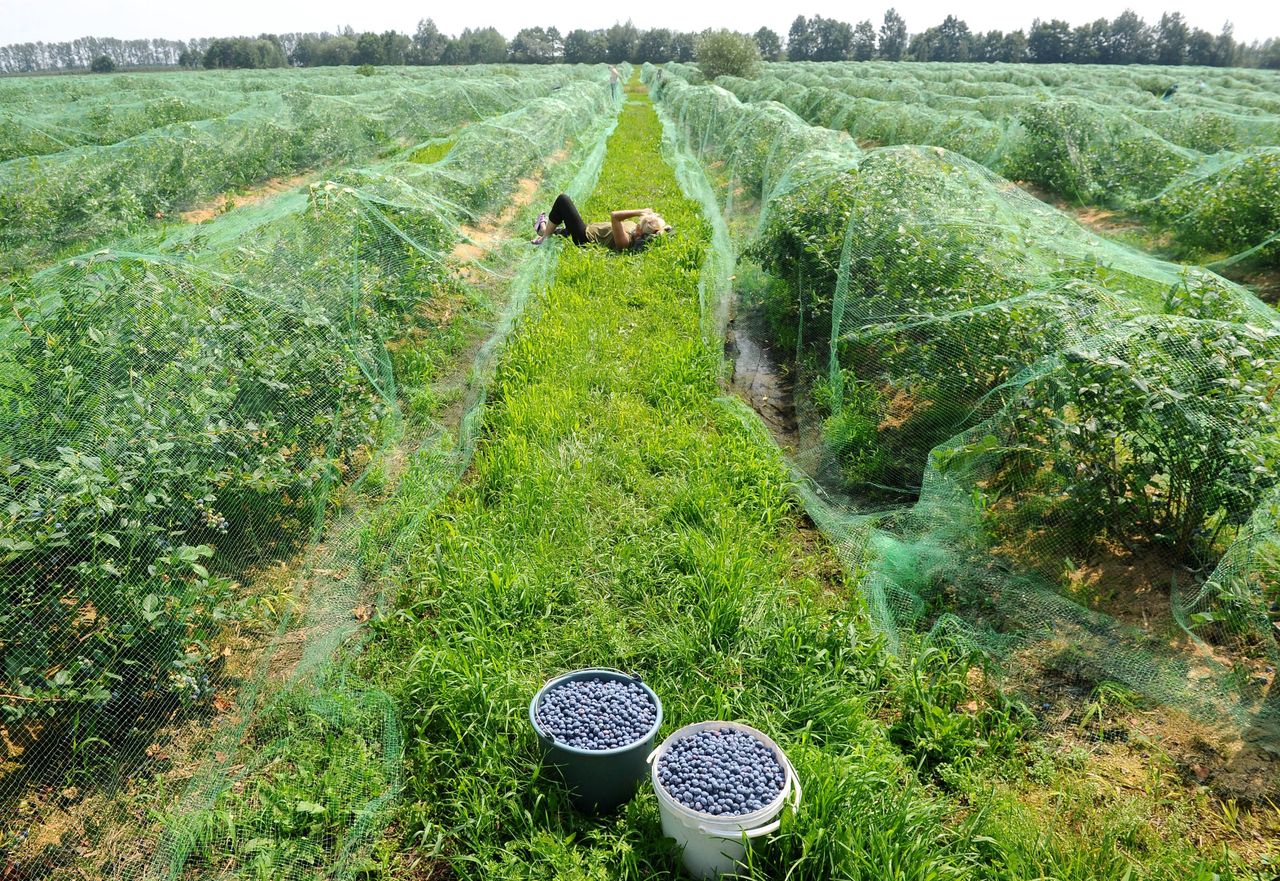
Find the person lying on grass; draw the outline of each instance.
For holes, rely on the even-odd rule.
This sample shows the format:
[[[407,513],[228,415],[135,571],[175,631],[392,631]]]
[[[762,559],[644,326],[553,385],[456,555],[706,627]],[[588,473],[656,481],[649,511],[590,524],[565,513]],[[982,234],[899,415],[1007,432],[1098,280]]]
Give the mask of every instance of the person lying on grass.
[[[648,208],[612,211],[609,222],[585,223],[571,198],[562,192],[556,199],[549,213],[540,214],[535,224],[536,235],[531,244],[538,245],[555,235],[569,237],[576,245],[597,244],[617,251],[640,250],[656,237],[670,232],[671,228],[660,216]],[[630,218],[640,218],[634,222]]]

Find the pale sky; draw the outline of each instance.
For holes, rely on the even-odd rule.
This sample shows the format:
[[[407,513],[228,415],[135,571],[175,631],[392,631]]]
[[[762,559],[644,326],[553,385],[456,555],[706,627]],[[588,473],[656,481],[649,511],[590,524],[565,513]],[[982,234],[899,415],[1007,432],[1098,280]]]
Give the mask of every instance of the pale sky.
[[[87,35],[124,38],[161,37],[176,39],[211,36],[255,35],[263,32],[332,31],[345,24],[361,30],[413,32],[419,18],[432,17],[443,32],[455,35],[465,27],[494,26],[509,38],[525,26],[557,26],[563,33],[575,28],[602,28],[629,16],[638,28],[665,27],[684,31],[723,26],[748,32],[767,25],[783,36],[796,14],[817,14],[854,22],[868,17],[878,26],[886,6],[893,2],[913,34],[938,23],[949,13],[956,13],[975,30],[1028,28],[1033,18],[1062,18],[1075,25],[1102,17],[1113,18],[1128,5],[1151,24],[1165,11],[1181,11],[1192,25],[1217,33],[1228,18],[1234,23],[1236,39],[1246,42],[1280,35],[1280,3],[1273,0],[1137,0],[1041,0],[1029,3],[960,3],[953,0],[890,0],[872,5],[810,0],[794,3],[696,2],[692,0],[647,0],[631,3],[569,2],[531,2],[527,0],[472,0],[440,5],[385,0],[366,4],[335,0],[170,0],[161,3],[136,0],[0,0],[0,44],[31,41],[63,41]]]

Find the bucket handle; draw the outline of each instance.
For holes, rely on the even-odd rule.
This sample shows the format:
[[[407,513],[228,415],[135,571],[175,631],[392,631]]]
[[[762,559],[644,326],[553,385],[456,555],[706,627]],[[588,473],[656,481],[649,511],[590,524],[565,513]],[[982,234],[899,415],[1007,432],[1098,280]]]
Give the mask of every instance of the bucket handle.
[[[748,839],[752,839],[773,833],[780,828],[781,822],[778,818],[763,826],[748,830],[723,830],[711,829],[702,825],[697,826],[699,832],[713,837],[731,840],[739,840],[744,837]]]
[[[786,769],[792,785],[791,802],[791,806],[793,814],[797,814],[802,798],[802,792],[800,780],[789,758],[784,754],[781,755],[786,765]]]

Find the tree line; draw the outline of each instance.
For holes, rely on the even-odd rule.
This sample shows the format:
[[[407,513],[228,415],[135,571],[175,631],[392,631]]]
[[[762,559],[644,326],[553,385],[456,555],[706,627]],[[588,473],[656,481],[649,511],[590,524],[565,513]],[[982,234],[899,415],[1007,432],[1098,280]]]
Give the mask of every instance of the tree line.
[[[878,29],[867,19],[855,25],[833,19],[796,17],[788,34],[787,55],[791,60],[908,60],[912,61],[1175,65],[1280,67],[1280,39],[1245,45],[1236,40],[1230,22],[1216,35],[1189,25],[1180,13],[1165,13],[1154,27],[1129,9],[1112,20],[1103,18],[1075,27],[1060,19],[1034,20],[1029,30],[975,32],[953,14],[940,24],[908,37],[905,20],[890,8]]]
[[[87,69],[96,58],[106,57],[118,67],[178,66],[216,68],[256,68],[293,66],[474,64],[479,63],[595,63],[691,61],[699,34],[658,28],[640,31],[629,21],[598,30],[574,29],[562,35],[556,27],[523,28],[509,41],[494,28],[467,29],[457,36],[445,35],[430,18],[420,21],[414,33],[357,32],[348,27],[337,32],[266,34],[255,37],[210,38],[187,41],[84,38],[62,43],[28,43],[0,46],[0,73]],[[1034,21],[1028,30],[976,32],[956,16],[912,35],[903,16],[889,8],[878,26],[868,19],[855,24],[831,18],[797,16],[784,38],[765,26],[752,35],[765,60],[873,60],[1194,65],[1280,68],[1280,39],[1238,42],[1229,23],[1217,35],[1189,25],[1180,13],[1166,13],[1152,26],[1131,10],[1075,27],[1060,19]]]

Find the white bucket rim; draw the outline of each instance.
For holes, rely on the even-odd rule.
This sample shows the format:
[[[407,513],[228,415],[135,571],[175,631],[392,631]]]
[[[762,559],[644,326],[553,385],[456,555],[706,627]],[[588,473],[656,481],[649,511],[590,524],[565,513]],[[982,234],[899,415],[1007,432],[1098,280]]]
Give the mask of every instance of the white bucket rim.
[[[616,755],[634,750],[637,746],[646,742],[655,737],[663,721],[663,705],[657,695],[640,676],[611,668],[580,668],[557,675],[546,681],[531,699],[528,710],[529,720],[536,734],[553,744],[556,748],[575,755],[602,757]],[[536,718],[537,705],[543,695],[561,681],[571,676],[588,673],[593,674],[607,674],[614,677],[619,677],[640,686],[649,696],[657,709],[655,723],[643,736],[625,745],[604,750],[593,750],[572,746],[561,741],[552,734],[541,730]]]
[[[700,824],[725,827],[721,829],[711,829],[699,824],[700,831],[724,837],[738,838],[743,834],[752,837],[774,831],[780,826],[776,821],[763,828],[751,829],[756,823],[772,821],[783,810],[789,797],[793,814],[798,811],[802,793],[799,780],[789,759],[779,745],[767,735],[752,726],[733,721],[715,720],[688,724],[672,732],[645,759],[650,765],[651,781],[658,799],[676,813],[698,820]],[[688,807],[668,793],[658,776],[658,760],[675,742],[705,730],[726,727],[749,734],[758,739],[771,749],[785,772],[783,787],[773,801],[755,811],[733,815],[718,815]]]

